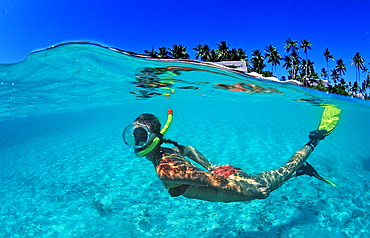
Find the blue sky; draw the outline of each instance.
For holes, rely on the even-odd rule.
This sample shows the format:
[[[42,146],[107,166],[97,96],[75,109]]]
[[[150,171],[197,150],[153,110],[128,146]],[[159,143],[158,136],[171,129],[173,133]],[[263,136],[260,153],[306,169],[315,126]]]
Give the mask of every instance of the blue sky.
[[[315,62],[317,72],[327,65],[322,55],[325,48],[329,48],[336,59],[342,58],[347,66],[347,78],[355,74],[355,68],[350,64],[355,53],[360,52],[368,64],[370,61],[370,4],[370,0],[309,0],[305,1],[285,0],[199,0],[195,1],[179,0],[134,0],[99,1],[91,0],[1,0],[0,5],[0,63],[13,63],[25,59],[30,52],[63,42],[74,41],[91,41],[133,52],[143,53],[145,49],[164,46],[169,47],[174,44],[182,44],[188,47],[188,51],[192,55],[192,49],[198,44],[209,44],[212,48],[216,48],[216,44],[223,40],[227,41],[231,47],[245,49],[250,58],[251,50],[262,50],[269,44],[275,45],[284,56],[284,41],[289,37],[299,41],[307,38],[312,44],[312,49],[308,53],[308,58]],[[286,71],[278,68],[278,73]],[[331,61],[331,66],[336,65]],[[272,68],[267,66],[268,71]]]

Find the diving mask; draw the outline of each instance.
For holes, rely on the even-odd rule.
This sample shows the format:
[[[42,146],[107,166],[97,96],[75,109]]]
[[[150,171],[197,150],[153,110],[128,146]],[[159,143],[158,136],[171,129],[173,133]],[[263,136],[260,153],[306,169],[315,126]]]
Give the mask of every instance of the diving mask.
[[[135,149],[139,149],[144,147],[154,140],[153,139],[157,136],[155,134],[150,132],[147,126],[138,123],[134,123],[134,124],[129,125],[124,129],[123,134],[123,139],[126,145],[130,147]]]
[[[144,156],[150,153],[160,142],[163,136],[168,129],[172,121],[173,113],[172,109],[168,109],[168,113],[167,122],[161,130],[159,134],[151,133],[147,126],[139,123],[135,123],[130,125],[126,127],[123,133],[123,139],[126,145],[130,147],[135,149],[136,155],[140,157]]]

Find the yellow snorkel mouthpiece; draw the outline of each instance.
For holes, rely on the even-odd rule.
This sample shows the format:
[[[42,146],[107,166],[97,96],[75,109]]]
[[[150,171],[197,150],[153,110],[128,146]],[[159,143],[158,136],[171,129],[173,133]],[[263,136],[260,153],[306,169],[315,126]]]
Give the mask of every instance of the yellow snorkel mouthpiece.
[[[152,142],[148,147],[140,151],[136,152],[136,154],[138,157],[142,157],[148,154],[160,143],[161,140],[162,139],[157,136]],[[173,115],[173,111],[172,109],[168,109],[167,120],[163,128],[161,129],[160,134],[162,136],[166,133],[170,126],[172,122]]]

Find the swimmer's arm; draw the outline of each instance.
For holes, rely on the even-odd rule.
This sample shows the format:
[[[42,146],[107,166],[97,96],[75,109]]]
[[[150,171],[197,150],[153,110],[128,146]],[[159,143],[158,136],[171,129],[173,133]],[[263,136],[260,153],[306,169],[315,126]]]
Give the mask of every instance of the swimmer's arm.
[[[191,146],[182,146],[183,154],[183,156],[186,156],[193,160],[195,162],[199,164],[203,167],[209,171],[212,171],[212,167],[213,167],[212,163],[201,153],[198,150]]]

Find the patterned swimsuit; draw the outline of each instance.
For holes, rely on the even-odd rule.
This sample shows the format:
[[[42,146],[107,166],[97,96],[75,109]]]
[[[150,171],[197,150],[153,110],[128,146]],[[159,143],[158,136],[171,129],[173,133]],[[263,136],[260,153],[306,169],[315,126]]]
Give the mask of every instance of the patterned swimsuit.
[[[157,162],[156,171],[159,177],[173,178],[176,177],[176,174],[180,174],[186,172],[190,172],[190,170],[198,171],[200,170],[187,160],[177,154],[164,153],[161,158]],[[190,185],[184,184],[172,184],[170,185],[162,181],[163,185],[172,197],[176,197],[181,195],[188,189]],[[223,165],[210,172],[213,174],[220,175],[218,176],[228,177],[233,174],[237,171],[241,169],[228,165]]]
[[[195,167],[194,166],[194,165],[190,163],[190,162],[179,155],[175,154],[164,153],[160,160],[157,163],[156,169],[157,173],[159,176],[165,173],[168,174],[175,173],[181,170],[185,170],[189,168],[189,166]],[[164,187],[165,187],[168,192],[172,197],[176,197],[181,195],[188,189],[190,185],[182,184],[172,184],[170,185],[164,182],[162,182]]]

